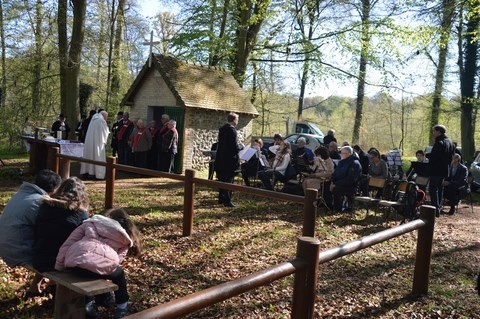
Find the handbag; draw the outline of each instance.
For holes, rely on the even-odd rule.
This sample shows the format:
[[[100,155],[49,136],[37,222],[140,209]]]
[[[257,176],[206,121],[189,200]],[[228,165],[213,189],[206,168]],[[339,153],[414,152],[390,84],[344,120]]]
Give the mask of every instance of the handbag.
[[[288,180],[292,179],[297,176],[297,171],[294,166],[290,163],[289,163],[286,168],[285,173],[284,175],[286,180]]]

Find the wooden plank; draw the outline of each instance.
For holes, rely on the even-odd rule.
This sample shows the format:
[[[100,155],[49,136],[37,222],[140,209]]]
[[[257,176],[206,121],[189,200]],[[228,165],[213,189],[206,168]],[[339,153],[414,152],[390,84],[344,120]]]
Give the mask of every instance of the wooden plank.
[[[87,296],[93,296],[104,293],[117,290],[118,286],[114,284],[109,281],[102,279],[91,279],[83,277],[67,272],[47,272],[43,273],[44,277],[48,278],[56,282],[57,284],[65,287],[80,294]]]

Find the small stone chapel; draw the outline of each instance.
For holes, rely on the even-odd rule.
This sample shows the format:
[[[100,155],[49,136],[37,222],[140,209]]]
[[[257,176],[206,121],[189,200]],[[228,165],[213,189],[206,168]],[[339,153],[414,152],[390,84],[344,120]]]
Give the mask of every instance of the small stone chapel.
[[[176,120],[179,137],[178,153],[175,160],[175,172],[180,173],[189,168],[198,170],[206,168],[210,159],[203,154],[202,150],[210,150],[213,143],[217,142],[218,129],[226,123],[227,113],[234,112],[239,114],[239,123],[237,127],[240,141],[248,145],[252,134],[252,128],[253,118],[259,115],[247,95],[238,84],[230,72],[220,68],[201,65],[177,59],[169,56],[158,54],[152,54],[132,84],[122,101],[122,105],[130,109],[130,118],[140,118],[146,120],[147,125],[153,119],[160,125],[161,114],[168,114],[170,118]]]

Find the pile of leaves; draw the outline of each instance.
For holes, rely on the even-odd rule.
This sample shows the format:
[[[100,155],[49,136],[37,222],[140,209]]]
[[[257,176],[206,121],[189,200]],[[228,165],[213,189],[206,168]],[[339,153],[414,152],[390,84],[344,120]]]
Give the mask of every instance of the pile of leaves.
[[[115,205],[126,209],[143,233],[145,250],[140,258],[128,257],[124,264],[127,273],[131,312],[137,312],[230,280],[236,279],[294,258],[297,238],[302,233],[302,205],[269,200],[244,194],[235,194],[236,209],[226,208],[217,204],[217,193],[209,188],[197,187],[195,197],[195,213],[194,234],[189,237],[182,237],[183,185],[173,180],[142,178],[116,179]],[[416,240],[416,232],[411,233],[320,266],[315,313],[315,318],[480,318],[478,310],[479,297],[474,289],[476,275],[480,267],[479,249],[480,209],[475,206],[472,213],[469,204],[461,204],[459,214],[438,218],[436,225],[428,296],[419,297],[411,296]],[[293,276],[289,276],[187,316],[187,318],[290,318]],[[365,210],[329,216],[319,209],[316,230],[322,250],[398,225],[400,217],[384,212],[366,214]],[[0,318],[51,318],[53,311],[53,301],[48,298],[37,298],[24,302],[21,298],[34,274],[22,268],[11,269],[0,261]],[[86,181],[90,196],[92,213],[103,213],[105,182]],[[15,180],[9,185],[2,180],[0,210],[20,185]],[[108,313],[101,313],[108,319]]]

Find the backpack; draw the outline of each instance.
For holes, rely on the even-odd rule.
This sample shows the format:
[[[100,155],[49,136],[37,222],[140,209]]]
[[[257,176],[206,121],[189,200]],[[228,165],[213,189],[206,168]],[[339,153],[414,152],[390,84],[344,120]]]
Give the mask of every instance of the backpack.
[[[417,186],[414,182],[408,182],[405,193],[404,198],[404,205],[403,209],[400,213],[404,216],[404,220],[414,220],[418,215],[419,211],[419,207],[418,203],[419,190]],[[424,198],[419,201],[423,202]],[[424,195],[423,191],[420,191],[423,193]],[[421,193],[420,194],[422,197]]]

